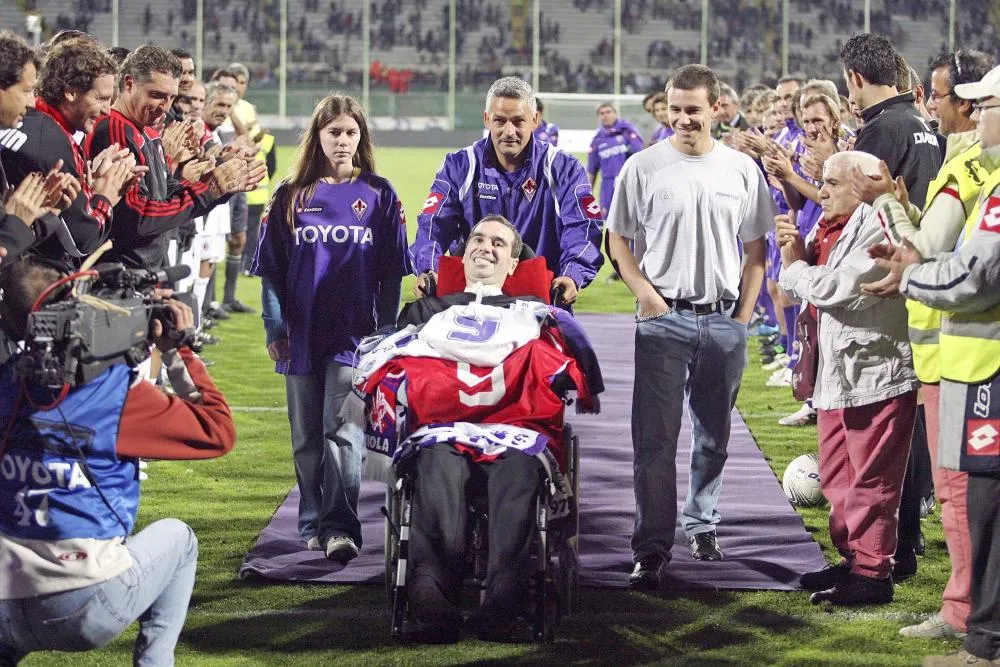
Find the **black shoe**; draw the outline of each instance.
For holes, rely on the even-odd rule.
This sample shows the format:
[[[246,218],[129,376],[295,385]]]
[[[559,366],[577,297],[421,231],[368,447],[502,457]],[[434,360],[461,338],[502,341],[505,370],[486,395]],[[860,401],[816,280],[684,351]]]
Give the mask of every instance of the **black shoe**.
[[[446,598],[437,582],[426,576],[414,577],[408,588],[408,599],[411,622],[404,629],[404,639],[420,643],[439,644],[454,643],[459,640],[462,618],[455,606]]]
[[[818,571],[803,574],[800,579],[800,587],[806,590],[813,591],[824,591],[832,588],[846,581],[850,573],[850,565],[844,559],[840,563],[829,565],[823,569]]]
[[[222,307],[210,307],[203,312],[205,316],[218,321],[226,320],[230,319],[230,315]]]
[[[200,324],[201,330],[208,330],[218,325],[215,320],[208,318],[202,318]]]
[[[693,559],[701,561],[719,561],[723,560],[723,553],[718,545],[715,530],[699,533],[689,538],[689,544],[691,548]]]
[[[914,548],[910,547],[903,549],[897,549],[894,559],[893,572],[893,577],[895,581],[902,581],[914,576],[917,572],[918,567],[917,560],[917,556]]]
[[[203,345],[214,345],[219,343],[221,339],[213,335],[203,331],[197,334],[197,338],[199,342]]]
[[[235,300],[231,302],[223,303],[222,308],[229,313],[242,313],[251,314],[256,312],[254,308],[250,307],[238,300]]]
[[[810,597],[810,602],[817,605],[826,602],[831,604],[848,606],[853,605],[866,605],[887,604],[892,602],[894,593],[892,578],[877,579],[851,573],[845,581],[829,589],[813,593]]]
[[[662,557],[656,554],[652,554],[641,559],[636,563],[632,572],[629,577],[629,583],[631,588],[639,590],[658,590],[666,573],[667,561]]]
[[[511,640],[520,603],[524,598],[524,591],[514,580],[497,580],[488,588],[485,599],[481,607],[468,619],[467,626],[482,641],[500,642]]]

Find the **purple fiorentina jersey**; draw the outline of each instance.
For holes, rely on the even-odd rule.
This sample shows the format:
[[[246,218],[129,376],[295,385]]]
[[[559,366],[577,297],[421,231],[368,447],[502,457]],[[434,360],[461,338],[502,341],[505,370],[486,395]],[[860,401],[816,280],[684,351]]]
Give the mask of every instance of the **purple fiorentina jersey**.
[[[644,142],[637,129],[631,123],[619,118],[611,127],[599,126],[590,147],[587,170],[593,177],[599,170],[602,177],[600,192],[600,204],[603,211],[609,210],[614,188],[614,182],[627,159],[644,148]]]
[[[330,360],[353,365],[355,350],[361,338],[373,332],[376,325],[376,302],[382,283],[397,281],[411,271],[408,259],[405,217],[401,203],[388,181],[374,174],[363,172],[350,182],[335,184],[319,182],[311,199],[295,211],[294,228],[286,221],[284,207],[287,191],[284,185],[275,193],[270,210],[263,221],[253,273],[269,280],[276,290],[289,343],[291,357],[286,373],[298,375],[320,372]]]
[[[651,138],[650,145],[653,145],[667,139],[673,135],[674,131],[668,126],[658,125]]]
[[[794,119],[788,119],[775,138],[776,143],[786,149],[791,151],[793,155],[801,155],[805,150],[805,132],[796,123]],[[780,214],[788,213],[789,207],[781,191],[773,187],[769,186],[771,194]],[[793,160],[793,167],[800,176],[804,176],[797,162]]]
[[[543,120],[533,132],[534,138],[542,142],[546,142],[554,146],[558,145],[559,128],[554,124]]]

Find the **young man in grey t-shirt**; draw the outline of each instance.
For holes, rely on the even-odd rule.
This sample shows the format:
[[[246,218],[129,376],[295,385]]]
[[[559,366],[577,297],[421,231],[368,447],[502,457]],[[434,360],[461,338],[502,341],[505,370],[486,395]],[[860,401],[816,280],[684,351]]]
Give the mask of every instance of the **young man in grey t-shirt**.
[[[689,493],[680,519],[696,560],[722,560],[714,529],[720,518],[717,508],[730,431],[730,417],[746,362],[746,331],[765,272],[765,234],[771,227],[775,213],[763,175],[751,159],[711,138],[711,121],[718,107],[720,83],[707,66],[687,65],[675,71],[667,88],[669,120],[674,136],[631,157],[622,170],[608,216],[608,257],[637,299],[635,369],[632,424],[637,512],[632,542],[634,569],[629,581],[634,588],[658,588],[670,556],[676,524],[676,452],[685,392],[694,424]],[[636,236],[645,238],[645,250],[637,262],[628,245]]]

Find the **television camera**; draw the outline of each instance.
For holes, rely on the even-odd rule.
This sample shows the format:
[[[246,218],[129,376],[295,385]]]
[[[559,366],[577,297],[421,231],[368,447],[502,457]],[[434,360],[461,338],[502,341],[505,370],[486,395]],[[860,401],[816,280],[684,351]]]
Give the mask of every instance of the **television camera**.
[[[154,322],[161,321],[163,334],[175,340],[178,347],[194,342],[194,330],[176,331],[173,313],[166,305],[167,299],[177,299],[198,311],[193,295],[186,293],[163,297],[159,288],[168,286],[190,274],[189,266],[177,266],[158,271],[127,268],[119,263],[105,263],[58,281],[39,298],[28,318],[23,354],[17,365],[18,374],[30,385],[58,390],[85,384],[117,362],[134,367],[149,357]],[[54,288],[66,290],[61,298],[46,299],[56,293]]]

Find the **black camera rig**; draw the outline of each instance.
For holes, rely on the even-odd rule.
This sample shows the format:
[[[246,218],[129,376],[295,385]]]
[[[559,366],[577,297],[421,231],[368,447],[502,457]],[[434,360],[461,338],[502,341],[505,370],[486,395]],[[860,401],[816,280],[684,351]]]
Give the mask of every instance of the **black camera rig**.
[[[18,374],[30,385],[48,387],[55,390],[86,384],[116,362],[134,367],[148,358],[153,332],[153,321],[161,322],[164,335],[172,337],[179,346],[190,344],[194,338],[194,330],[176,331],[173,313],[166,305],[167,300],[157,295],[156,287],[167,287],[191,273],[188,266],[171,267],[158,272],[128,268],[116,263],[96,265],[89,274],[69,284],[74,287],[68,295],[39,305],[29,314],[23,352],[17,364]],[[185,303],[197,312],[193,295],[185,293],[168,297]]]

